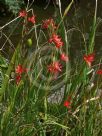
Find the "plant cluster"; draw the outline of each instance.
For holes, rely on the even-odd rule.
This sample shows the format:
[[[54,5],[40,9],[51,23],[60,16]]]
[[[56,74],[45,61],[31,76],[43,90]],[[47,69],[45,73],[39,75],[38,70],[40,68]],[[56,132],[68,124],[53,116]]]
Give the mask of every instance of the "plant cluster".
[[[79,64],[76,63],[77,67],[75,69],[71,64],[70,48],[69,44],[68,33],[72,30],[66,30],[64,23],[64,18],[68,12],[71,6],[71,4],[67,7],[65,11],[63,16],[59,16],[60,20],[58,23],[53,18],[43,19],[41,24],[37,24],[37,17],[34,13],[32,9],[26,10],[21,10],[18,15],[19,16],[13,20],[21,19],[22,28],[22,32],[21,38],[18,44],[14,48],[14,52],[11,59],[8,63],[0,52],[0,115],[0,134],[3,136],[63,136],[74,136],[78,135],[87,136],[98,136],[102,134],[101,129],[102,102],[101,104],[102,73],[101,62],[94,64],[96,58],[94,49],[95,35],[97,24],[96,16],[97,10],[97,0],[96,5],[94,18],[90,35],[88,46],[86,46],[86,42],[84,41],[85,47],[83,55],[82,60]],[[0,28],[2,35],[4,35],[2,30],[8,24]],[[82,32],[83,39],[85,39],[83,34]],[[10,38],[8,37],[8,38],[10,42]]]

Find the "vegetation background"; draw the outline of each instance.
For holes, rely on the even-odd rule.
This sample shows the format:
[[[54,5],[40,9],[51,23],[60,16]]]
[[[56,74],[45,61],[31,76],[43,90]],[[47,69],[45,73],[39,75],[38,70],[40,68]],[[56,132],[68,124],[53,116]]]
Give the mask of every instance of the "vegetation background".
[[[0,27],[0,40],[5,37],[4,43],[0,45],[0,135],[3,136],[71,136],[102,136],[102,69],[101,65],[102,57],[100,56],[97,58],[95,50],[97,43],[95,39],[98,27],[102,24],[102,18],[97,16],[98,6],[97,8],[98,0],[95,1],[95,6],[92,13],[92,21],[90,24],[90,28],[88,39],[85,36],[85,32],[81,30],[74,25],[70,27],[66,26],[65,19],[72,7],[76,6],[73,0],[70,2],[62,12],[61,1],[59,0],[58,6],[54,5],[56,11],[57,17],[54,18],[54,23],[53,21],[48,25],[49,20],[47,20],[48,29],[43,29],[43,23],[47,21],[43,20],[41,24],[36,21],[36,17],[33,9],[31,6],[31,2],[20,0],[0,0],[0,4],[4,6],[0,6],[1,12],[13,13],[13,18],[9,22],[4,25]],[[82,46],[79,57],[72,52],[72,43],[71,45],[72,35],[77,31],[81,39],[80,46]],[[11,36],[18,30],[20,31],[20,38],[15,44],[11,42],[13,40]],[[53,65],[48,65],[56,61],[61,63],[61,68],[58,62],[57,68],[54,67],[54,72],[58,72],[54,77],[50,70],[53,70]],[[8,36],[4,29],[11,24],[12,30]],[[9,59],[5,57],[5,51],[6,46],[5,42],[7,43],[7,47],[6,51],[11,50]],[[65,52],[64,61],[61,60],[59,55]],[[65,44],[60,48],[56,48],[56,42],[60,45]],[[53,33],[57,35],[54,40],[52,35]],[[14,22],[17,21],[13,26],[12,22]],[[74,55],[75,61],[72,60]]]

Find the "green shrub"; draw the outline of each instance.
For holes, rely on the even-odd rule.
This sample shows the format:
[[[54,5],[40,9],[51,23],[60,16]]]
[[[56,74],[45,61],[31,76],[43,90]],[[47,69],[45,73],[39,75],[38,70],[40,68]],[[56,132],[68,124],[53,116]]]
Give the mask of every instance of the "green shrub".
[[[0,3],[4,5],[4,6],[8,8],[8,12],[9,11],[16,15],[23,5],[24,5],[24,1],[22,0],[0,0]]]

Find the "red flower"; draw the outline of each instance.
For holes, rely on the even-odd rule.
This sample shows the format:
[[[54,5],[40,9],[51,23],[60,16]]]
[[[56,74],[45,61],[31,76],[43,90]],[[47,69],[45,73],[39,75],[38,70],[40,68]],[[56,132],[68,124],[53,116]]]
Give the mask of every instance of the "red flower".
[[[60,59],[64,61],[68,61],[69,59],[69,57],[64,53],[63,52],[60,56]]]
[[[22,11],[20,11],[19,14],[20,17],[24,17],[27,16],[27,12],[24,10]]]
[[[49,39],[49,43],[50,43],[54,42],[57,48],[59,48],[64,45],[64,44],[61,38],[59,38],[61,37],[56,34],[53,34],[51,38]]]
[[[71,102],[67,100],[64,102],[64,106],[68,108],[71,108]]]
[[[26,67],[25,69],[22,65],[18,64],[20,65],[16,66],[15,71],[16,74],[20,74],[20,75],[25,72],[26,73],[28,71]]]
[[[57,61],[55,62],[54,62],[48,66],[48,70],[52,73],[57,73],[62,71],[62,67],[60,63]]]
[[[55,23],[53,19],[49,18],[51,19],[47,19],[43,21],[42,26],[43,29],[46,29],[50,26],[55,29],[56,29]]]
[[[35,24],[35,16],[31,16],[33,17],[28,17],[28,21],[34,24]]]
[[[85,62],[88,64],[89,68],[94,60],[94,56],[95,57],[94,53],[88,55],[84,55],[84,58]]]
[[[66,101],[64,101],[64,106],[68,108],[71,108],[71,98],[70,95]]]
[[[23,65],[18,65],[15,69],[15,73],[17,74],[21,74],[28,71],[27,70],[27,69],[23,67],[21,66]]]
[[[18,85],[21,80],[21,75],[17,75],[16,78],[16,84]]]
[[[23,65],[19,65],[15,68],[15,72],[18,74],[22,74],[24,71],[23,67],[21,66]]]
[[[99,69],[96,73],[100,75],[102,75],[102,69]]]
[[[16,84],[18,84],[20,82],[22,74],[23,73],[25,72],[26,74],[27,70],[27,69],[23,67],[23,66],[19,64],[20,65],[16,66],[15,71],[16,75],[17,73],[16,78]]]

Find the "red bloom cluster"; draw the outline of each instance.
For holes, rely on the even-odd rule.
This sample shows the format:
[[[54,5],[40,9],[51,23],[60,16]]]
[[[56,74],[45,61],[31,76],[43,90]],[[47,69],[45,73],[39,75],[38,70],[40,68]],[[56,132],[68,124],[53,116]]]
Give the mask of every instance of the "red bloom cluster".
[[[25,72],[27,72],[27,69],[22,67],[22,65],[18,65],[15,69],[15,73],[17,74],[16,77],[16,84],[20,84],[19,83],[21,79],[21,75]]]
[[[69,96],[68,98],[65,102],[64,100],[64,106],[68,108],[71,108],[71,101]]]
[[[54,62],[48,66],[48,71],[55,74],[62,71],[62,66],[60,62],[58,61],[56,61]],[[69,60],[68,56],[64,53],[63,52],[60,56],[60,58],[62,61],[66,61],[65,62]]]
[[[24,10],[23,10],[19,12],[19,16],[22,17],[23,17],[27,16],[27,12]]]
[[[15,73],[17,74],[21,74],[25,71],[24,70],[22,66],[23,65],[18,65],[15,69]]]
[[[96,73],[100,75],[102,75],[102,69],[99,69]]]
[[[66,61],[66,63],[69,59],[69,57],[64,53],[63,52],[60,56],[60,58],[62,61]]]
[[[62,71],[62,67],[60,63],[57,61],[54,62],[48,66],[48,70],[52,73],[57,73]]]
[[[21,75],[16,75],[16,84],[18,85],[21,80]]]
[[[53,34],[51,38],[49,39],[49,43],[53,43],[52,42],[57,46],[55,47],[59,48],[64,45],[63,41],[62,41],[61,37],[56,34]]]
[[[94,61],[95,55],[93,52],[92,54],[86,55],[84,55],[84,59],[88,66],[91,67],[92,62]]]
[[[19,16],[22,17],[26,17],[27,16],[27,12],[24,10],[23,10],[19,12]],[[28,21],[34,24],[35,24],[35,17],[37,16],[30,16],[32,17],[28,17]]]
[[[50,19],[47,19],[43,21],[42,26],[43,29],[47,29],[50,25],[53,29],[56,29],[56,26],[54,21],[51,17]]]
[[[28,17],[28,21],[34,24],[35,24],[35,17],[37,16],[31,16],[33,17]]]

